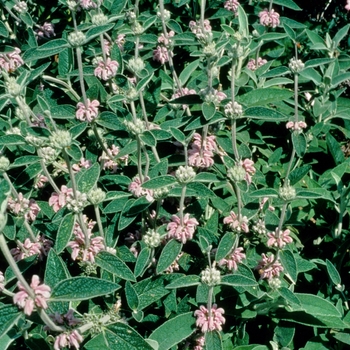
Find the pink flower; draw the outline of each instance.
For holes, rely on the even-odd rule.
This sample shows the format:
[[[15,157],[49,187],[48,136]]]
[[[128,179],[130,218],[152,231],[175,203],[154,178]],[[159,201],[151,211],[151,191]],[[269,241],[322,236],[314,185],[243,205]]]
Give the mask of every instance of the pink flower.
[[[54,31],[54,26],[53,24],[49,22],[45,22],[42,26],[38,26],[38,28],[36,31],[36,35],[40,38],[46,37],[49,38],[56,35]]]
[[[248,222],[248,218],[245,216],[238,218],[236,214],[232,211],[231,211],[229,216],[224,218],[223,222],[225,223],[223,224],[228,224],[230,228],[234,231],[240,232],[242,231],[246,233],[250,232],[249,231]]]
[[[350,0],[347,0],[347,4],[345,5],[345,9],[348,11],[350,11]]]
[[[15,71],[18,67],[22,66],[24,63],[20,55],[21,51],[19,48],[15,48],[13,52],[0,54],[0,68],[1,68],[10,73]]]
[[[95,119],[97,118],[98,112],[98,108],[100,104],[98,100],[89,101],[91,100],[87,98],[86,105],[80,101],[77,105],[76,118],[81,121],[86,121],[91,122]]]
[[[84,217],[85,221],[87,224],[87,232],[89,243],[86,247],[85,237],[80,225],[76,222],[73,233],[75,237],[74,241],[70,241],[67,246],[69,246],[72,250],[71,256],[73,260],[78,259],[84,261],[89,261],[94,263],[95,259],[94,257],[101,251],[105,249],[104,241],[103,237],[99,236],[93,237],[92,230],[96,222],[91,221],[87,222],[88,221],[86,217]]]
[[[142,184],[139,177],[137,176],[135,177],[134,177],[128,188],[129,191],[136,197],[138,197],[145,196],[148,201],[151,202],[154,200],[153,195],[153,190],[146,189],[142,188]],[[144,181],[150,180],[149,179],[149,177],[145,177]]]
[[[242,254],[243,248],[241,247],[237,248],[235,248],[233,252],[231,252],[228,256],[223,259],[221,259],[218,263],[219,266],[226,266],[228,270],[232,271],[237,271],[238,267],[238,263],[241,263],[244,258],[245,260],[246,256],[243,252]]]
[[[256,170],[254,167],[254,163],[253,161],[249,159],[245,159],[244,161],[240,161],[240,165],[245,169],[246,173],[245,179],[249,185],[250,183],[251,185],[252,178],[251,180],[251,176],[255,174]]]
[[[183,255],[185,253],[181,252],[180,253],[176,258],[174,262],[163,272],[168,273],[173,273],[175,271],[179,271],[180,269],[180,267],[178,263],[179,260]]]
[[[34,186],[36,189],[43,188],[48,181],[48,178],[45,176],[41,174],[39,174],[36,179],[35,182]]]
[[[86,10],[93,8],[97,8],[97,4],[95,3],[91,0],[80,0],[79,4],[81,7],[82,8]]]
[[[256,60],[257,59],[251,59],[248,61],[247,68],[250,70],[254,71],[260,67],[267,63],[267,60],[260,57]]]
[[[157,47],[153,52],[153,60],[156,61],[161,62],[159,63],[163,64],[169,61],[168,51],[166,47],[161,46],[157,46]]]
[[[185,244],[187,240],[191,240],[193,237],[197,225],[199,225],[198,221],[194,218],[190,218],[190,214],[185,214],[183,218],[183,223],[181,223],[181,219],[178,216],[174,215],[171,218],[172,221],[167,225],[167,230],[168,232],[167,237],[169,238],[173,238]]]
[[[108,153],[108,156],[104,151],[102,154],[99,158],[99,162],[100,161],[103,168],[103,169],[107,169],[111,170],[112,173],[116,173],[118,167],[118,163],[113,159],[118,155],[119,151],[119,147],[112,145],[111,148],[107,149]],[[119,158],[119,159],[124,161],[127,163],[128,158],[128,154],[124,156]]]
[[[201,327],[201,332],[204,333],[215,330],[220,331],[222,330],[221,324],[225,324],[225,319],[222,315],[224,314],[224,310],[221,308],[217,308],[217,304],[213,304],[212,306],[211,313],[209,313],[209,312],[205,306],[201,305],[199,309],[194,312],[194,315],[197,317],[196,324],[197,327]]]
[[[214,158],[213,150],[217,149],[216,144],[215,137],[214,135],[208,136],[202,141],[201,135],[195,132],[194,136],[194,140],[191,147],[188,151],[188,157],[189,165],[199,167],[206,168],[212,166],[214,162],[213,156]]]
[[[262,258],[258,263],[258,265],[254,268],[259,271],[260,276],[260,280],[265,278],[269,280],[277,276],[278,277],[283,270],[283,268],[277,258],[275,261],[275,257],[272,253],[268,258],[263,252],[262,256],[261,254]]]
[[[34,299],[30,296],[22,284],[19,281],[17,284],[20,291],[15,294],[13,298],[14,303],[18,305],[19,307],[24,309],[24,313],[29,316],[33,311],[35,306],[41,308],[46,309],[48,306],[47,301],[50,297],[51,288],[44,284],[39,285],[40,281],[38,275],[32,275],[32,281],[30,286],[33,290]]]
[[[292,237],[290,237],[290,230],[288,229],[284,230],[286,231],[281,231],[278,235],[278,227],[277,229],[276,227],[275,232],[271,232],[266,235],[269,237],[269,238],[267,242],[267,246],[270,247],[272,246],[282,248],[287,244],[290,243],[294,242],[293,241]]]
[[[205,345],[205,337],[202,333],[202,335],[196,337],[195,340],[196,345],[193,348],[193,350],[203,350]]]
[[[272,9],[273,10],[269,11],[266,9],[265,10],[260,12],[259,14],[260,22],[261,25],[274,28],[280,25],[280,15]]]
[[[54,346],[54,350],[59,350],[68,347],[74,347],[77,349],[81,348],[80,347],[80,342],[81,344],[83,342],[83,338],[78,331],[79,330],[72,330],[74,331],[63,333],[62,333],[55,338]]]
[[[170,42],[171,44],[171,39],[169,39],[175,35],[174,31],[170,31],[167,35],[167,37],[162,33],[158,38],[158,43],[163,44],[165,46],[169,46]]]
[[[290,129],[294,131],[298,131],[301,132],[302,130],[303,129],[307,127],[307,124],[303,121],[296,122],[290,121],[288,123],[287,121],[286,128],[289,129]]]
[[[180,97],[183,96],[196,94],[196,91],[193,89],[183,88],[180,90],[176,90],[174,94],[172,95],[172,99],[175,99]],[[182,105],[182,108],[185,109],[189,106],[186,105]]]
[[[52,206],[53,210],[56,212],[60,210],[62,208],[67,204],[67,198],[69,197],[73,197],[73,189],[66,187],[68,186],[63,185],[62,187],[61,185],[61,192],[58,194],[54,192],[49,199],[49,205]]]
[[[83,168],[87,169],[91,167],[92,165],[92,161],[88,160],[84,159],[86,158],[81,158],[78,164],[74,164],[72,165],[72,169],[77,172],[78,172]]]
[[[112,61],[109,57],[108,59],[107,57],[106,62],[102,61],[100,61],[94,71],[94,75],[99,78],[106,81],[112,78],[117,74],[117,69],[118,71],[119,63],[116,61]]]
[[[73,309],[69,309],[67,313],[65,314],[61,314],[57,312],[54,313],[56,314],[50,314],[49,317],[58,325],[67,325],[71,327],[81,323],[81,320],[74,317],[74,313]]]
[[[35,200],[34,199],[30,199],[30,200],[24,197],[22,193],[18,193],[18,198],[14,199],[10,197],[8,200],[8,208],[11,212],[15,214],[15,215],[22,216],[28,221],[34,221],[40,211],[40,207],[37,205]]]
[[[227,0],[224,4],[224,8],[235,13],[237,16],[238,5],[239,7],[239,2],[236,0]]]

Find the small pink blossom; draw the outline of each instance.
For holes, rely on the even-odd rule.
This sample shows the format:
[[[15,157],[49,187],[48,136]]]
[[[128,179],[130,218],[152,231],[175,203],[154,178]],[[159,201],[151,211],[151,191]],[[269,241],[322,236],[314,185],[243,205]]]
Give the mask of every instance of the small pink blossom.
[[[22,193],[19,193],[17,198],[15,199],[14,199],[10,197],[8,200],[8,208],[11,212],[15,214],[15,215],[22,216],[28,221],[34,221],[40,211],[40,207],[39,207],[34,199],[30,199],[30,200],[24,197]]]
[[[1,68],[10,73],[15,71],[16,69],[24,64],[24,62],[20,55],[21,51],[19,48],[15,48],[13,52],[9,53],[1,53],[0,56],[0,68]]]
[[[35,182],[34,186],[36,189],[43,188],[48,181],[48,178],[45,176],[41,174],[39,174],[36,179]]]
[[[180,269],[180,265],[178,263],[180,259],[183,255],[185,253],[181,252],[180,253],[176,258],[174,262],[163,272],[168,273],[173,273],[175,271],[179,271]]]
[[[54,24],[53,24],[49,22],[45,22],[42,26],[38,26],[38,29],[36,30],[36,34],[39,38],[43,38],[45,37],[49,38],[57,35],[55,34],[54,29]]]
[[[269,11],[266,9],[265,10],[260,12],[259,15],[260,20],[260,24],[264,26],[269,27],[275,28],[275,27],[279,26],[280,22],[280,15],[272,9],[273,10]]]
[[[110,171],[113,173],[117,172],[118,164],[114,159],[118,154],[120,150],[118,146],[112,145],[111,148],[107,149],[108,153],[108,156],[104,151],[102,154],[99,158],[99,162],[100,161],[103,168],[104,169],[112,170]],[[126,164],[128,160],[128,154],[124,156],[119,158],[120,160],[125,161]]]
[[[205,337],[202,333],[202,335],[196,337],[195,339],[195,343],[196,343],[194,347],[193,346],[193,350],[203,350],[205,345]]]
[[[238,6],[240,5],[238,1],[236,0],[227,0],[224,4],[224,8],[235,13],[236,16],[237,14]]]
[[[61,192],[58,194],[54,192],[49,199],[49,205],[52,206],[53,210],[56,212],[60,210],[62,208],[67,204],[67,198],[69,197],[73,197],[73,189],[66,187],[68,186],[63,185],[62,187],[61,185]]]
[[[217,148],[215,139],[215,135],[208,136],[202,141],[201,134],[195,133],[193,137],[194,139],[193,144],[192,142],[191,147],[188,151],[188,159],[189,165],[204,168],[211,167],[214,163],[214,158],[213,160],[214,155],[213,151]]]
[[[290,243],[294,242],[293,241],[292,237],[290,237],[290,230],[288,229],[284,230],[286,231],[281,231],[278,235],[278,227],[277,229],[276,227],[275,232],[271,232],[266,235],[269,237],[269,238],[267,242],[267,246],[270,247],[274,246],[275,247],[283,248],[286,244]]]
[[[108,57],[104,63],[104,61],[100,61],[94,71],[94,75],[99,78],[106,81],[114,77],[117,73],[118,68],[120,64],[116,61],[112,60]]]
[[[102,236],[97,236],[93,237],[92,229],[96,223],[92,221],[88,222],[87,218],[84,216],[85,222],[87,225],[87,234],[89,242],[89,246],[86,247],[85,236],[79,224],[76,222],[73,233],[75,237],[74,241],[68,242],[67,246],[69,246],[72,250],[71,256],[73,260],[77,260],[88,261],[94,263],[95,261],[95,256],[101,251],[106,249],[104,244],[104,240]]]
[[[157,47],[153,52],[153,60],[156,61],[161,62],[159,63],[163,64],[169,61],[169,57],[167,48],[162,46],[157,46]]]
[[[307,127],[307,124],[303,121],[296,122],[290,121],[288,123],[287,121],[286,128],[289,129],[290,129],[294,131],[298,131],[301,132],[302,130],[303,129]]]
[[[94,8],[97,8],[97,4],[95,3],[91,0],[80,0],[79,3],[80,7],[86,10]]]
[[[246,172],[245,179],[249,185],[250,183],[251,185],[252,180],[251,176],[255,174],[256,170],[254,166],[254,162],[253,161],[249,159],[245,159],[243,162],[241,159],[240,163],[240,167],[241,165],[245,170]]]
[[[151,202],[154,200],[153,195],[153,190],[146,189],[142,188],[142,184],[139,177],[137,176],[135,177],[134,177],[128,188],[129,191],[136,197],[138,197],[145,196],[148,201]],[[145,177],[144,181],[150,180],[149,179],[149,177]]]
[[[49,317],[58,325],[67,325],[71,327],[72,327],[82,322],[81,321],[81,320],[74,317],[74,310],[70,308],[66,314],[61,314],[57,312],[54,313],[56,314],[50,314]]]
[[[270,280],[275,277],[278,277],[283,270],[283,268],[281,264],[278,260],[277,258],[275,261],[275,257],[272,253],[268,258],[263,252],[262,256],[261,254],[262,258],[258,263],[258,265],[254,268],[259,271],[260,277],[260,279],[266,279]]]
[[[48,306],[47,301],[50,297],[51,288],[47,285],[43,284],[40,285],[40,281],[38,275],[32,275],[32,281],[30,285],[33,291],[34,295],[34,299],[30,296],[23,285],[18,281],[17,285],[20,291],[15,294],[13,298],[14,303],[18,305],[19,307],[24,309],[24,313],[29,316],[33,311],[35,307],[46,309]]]
[[[217,304],[213,304],[210,313],[208,310],[205,306],[201,305],[199,309],[194,312],[194,314],[197,318],[196,322],[196,326],[201,328],[201,332],[204,333],[215,330],[220,331],[222,330],[222,324],[225,324],[225,319],[222,315],[224,314],[224,309],[220,308],[217,308]]]
[[[170,31],[167,35],[167,37],[162,33],[158,38],[158,43],[163,44],[165,46],[169,46],[170,42],[171,44],[171,39],[169,39],[175,35],[174,31]]]
[[[260,67],[267,63],[267,60],[260,57],[257,58],[259,59],[251,59],[248,61],[247,68],[252,71],[254,71]]]
[[[98,100],[94,100],[90,101],[91,100],[87,98],[86,105],[82,102],[77,103],[76,119],[83,121],[91,122],[97,118],[98,114],[98,108],[100,104]]]
[[[235,248],[233,252],[231,252],[228,256],[223,259],[221,259],[218,263],[219,266],[226,266],[228,270],[233,271],[237,271],[238,267],[238,264],[242,262],[246,257],[246,256],[243,252],[242,254],[243,248],[241,247],[237,247],[239,248]]]
[[[54,346],[54,350],[59,350],[67,347],[72,348],[70,347],[75,347],[75,349],[79,349],[80,347],[80,343],[84,342],[83,341],[83,338],[78,331],[79,330],[72,330],[74,331],[62,333],[55,338]]]
[[[229,216],[224,218],[223,222],[225,223],[223,224],[228,224],[230,228],[234,231],[240,232],[242,231],[246,233],[248,233],[249,232],[248,219],[246,216],[244,216],[239,219],[237,215],[232,211],[231,211]]]
[[[168,232],[167,237],[169,238],[173,238],[185,244],[187,241],[192,239],[197,226],[198,225],[199,225],[198,221],[194,218],[190,218],[190,214],[185,214],[183,218],[183,223],[181,223],[181,219],[178,216],[174,215],[171,217],[171,221],[167,226],[167,230]]]
[[[350,11],[350,0],[347,0],[347,4],[345,5],[345,9],[348,11]]]
[[[72,169],[77,172],[78,172],[83,168],[87,169],[91,167],[92,165],[92,161],[88,160],[84,159],[86,158],[81,158],[78,164],[74,164],[72,165]]]

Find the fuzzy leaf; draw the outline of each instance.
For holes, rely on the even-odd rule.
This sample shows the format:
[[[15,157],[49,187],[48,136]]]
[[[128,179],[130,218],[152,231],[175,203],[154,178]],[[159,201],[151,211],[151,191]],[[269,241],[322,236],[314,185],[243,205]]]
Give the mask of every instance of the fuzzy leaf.
[[[165,270],[173,263],[180,253],[182,249],[183,244],[173,239],[169,241],[168,241],[164,248],[163,248],[157,264],[156,273],[158,274],[164,271]]]
[[[200,285],[200,277],[196,275],[184,275],[186,276],[182,276],[173,281],[168,285],[165,287],[168,289],[184,288],[185,287],[196,286]]]
[[[55,247],[57,254],[61,253],[64,250],[71,238],[75,223],[75,215],[71,213],[68,213],[62,220],[58,229],[56,240]]]

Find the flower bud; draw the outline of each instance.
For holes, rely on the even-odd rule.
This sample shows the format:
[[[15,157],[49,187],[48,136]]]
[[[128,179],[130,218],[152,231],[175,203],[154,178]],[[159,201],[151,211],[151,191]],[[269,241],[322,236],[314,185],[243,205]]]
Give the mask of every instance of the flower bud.
[[[278,278],[273,278],[269,280],[268,281],[269,285],[271,288],[272,289],[276,290],[280,288],[282,284],[281,280]]]
[[[17,82],[16,78],[12,77],[8,77],[6,83],[6,87],[8,94],[14,97],[20,95],[21,91],[22,90],[21,85],[17,84]]]
[[[54,148],[60,150],[66,147],[69,147],[72,143],[72,137],[69,131],[63,130],[60,130],[52,132],[52,134],[49,138],[51,145]]]
[[[189,183],[193,181],[196,175],[196,173],[193,169],[192,167],[186,166],[181,166],[176,170],[175,175],[176,178],[180,184],[185,184]]]
[[[2,173],[7,171],[8,170],[10,166],[10,162],[7,157],[3,156],[0,156],[0,174],[2,174]]]
[[[88,194],[88,198],[91,203],[91,204],[96,205],[102,202],[103,202],[106,197],[106,193],[101,189],[99,188],[98,188],[91,190]]]
[[[30,144],[36,147],[42,147],[46,142],[47,141],[43,138],[37,137],[33,135],[27,135],[25,138],[26,141]]]
[[[139,57],[137,58],[131,58],[128,63],[130,69],[134,74],[139,75],[142,70],[145,69],[145,65],[143,60]]]
[[[215,268],[215,266],[214,266],[211,268],[207,267],[206,269],[201,272],[201,282],[209,286],[214,286],[220,284],[221,280],[221,276],[220,271]]]
[[[226,117],[230,119],[234,119],[242,117],[243,113],[243,109],[242,105],[241,105],[235,101],[233,102],[235,103],[229,102],[229,103],[225,105],[224,110]]]
[[[135,122],[131,121],[125,121],[124,123],[127,128],[132,134],[137,135],[142,134],[145,130],[144,122],[142,120],[138,119],[136,119]]]
[[[143,240],[147,246],[151,248],[155,248],[159,246],[161,242],[161,238],[159,234],[156,230],[151,229],[150,228],[144,236],[143,235]]]
[[[304,69],[305,65],[301,60],[293,58],[291,58],[289,63],[289,67],[293,74],[294,73],[298,73],[302,71]]]
[[[58,155],[58,151],[55,149],[51,147],[43,147],[45,148],[41,148],[40,156],[42,157],[46,165],[54,162],[57,159]]]
[[[77,47],[81,46],[85,43],[86,39],[86,37],[84,33],[80,31],[74,31],[68,35],[68,41],[72,47]]]
[[[166,198],[169,192],[169,187],[162,187],[153,190],[153,195],[154,199],[162,199]]]
[[[233,167],[228,169],[227,174],[228,177],[235,182],[240,182],[245,180],[246,176],[246,170],[241,166],[237,165]]]
[[[67,196],[66,200],[67,204],[67,209],[75,213],[79,213],[83,211],[84,207],[88,205],[87,196],[85,193],[82,193],[78,191],[76,191],[76,196],[75,198],[71,196]]]
[[[103,25],[108,23],[108,17],[102,13],[97,13],[99,14],[92,15],[91,20],[92,24],[97,25],[95,26]]]
[[[284,200],[287,201],[289,201],[295,198],[296,196],[296,191],[294,187],[287,184],[287,185],[280,187],[279,192],[279,197]]]

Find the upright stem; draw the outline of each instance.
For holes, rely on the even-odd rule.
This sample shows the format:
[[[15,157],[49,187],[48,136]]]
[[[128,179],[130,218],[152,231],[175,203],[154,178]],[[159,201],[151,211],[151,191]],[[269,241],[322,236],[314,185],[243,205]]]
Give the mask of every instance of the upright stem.
[[[179,211],[180,223],[182,227],[184,224],[184,204],[186,192],[186,185],[183,185],[181,193]]]

